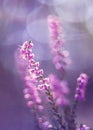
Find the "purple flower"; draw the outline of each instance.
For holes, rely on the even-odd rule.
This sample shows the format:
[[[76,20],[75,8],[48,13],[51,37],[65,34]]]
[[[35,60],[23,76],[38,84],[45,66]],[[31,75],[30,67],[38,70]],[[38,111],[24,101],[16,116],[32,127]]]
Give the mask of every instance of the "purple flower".
[[[87,125],[83,124],[80,129],[81,130],[89,130],[90,129]]]
[[[33,82],[29,79],[30,77],[27,78],[26,76],[25,81],[25,88],[23,92],[24,92],[24,97],[27,102],[27,106],[30,108],[32,108],[38,111],[42,111],[43,109],[42,100],[40,95],[41,93],[40,89],[36,87],[34,83],[31,83]]]
[[[25,41],[22,46],[20,46],[18,53],[18,61],[20,66],[19,68],[23,67],[22,68],[23,73],[23,77],[25,84],[24,93],[24,97],[27,103],[27,106],[35,111],[35,115],[39,124],[39,127],[43,130],[53,129],[56,130],[76,130],[89,130],[89,127],[85,126],[87,125],[82,125],[78,128],[76,129],[75,115],[75,111],[77,106],[78,100],[83,100],[85,97],[85,92],[88,80],[88,76],[84,73],[80,74],[79,78],[77,80],[77,86],[75,96],[74,104],[72,108],[70,108],[69,103],[66,97],[69,93],[69,91],[68,86],[66,81],[60,81],[56,76],[52,74],[47,78],[44,77],[44,73],[42,68],[41,70],[40,67],[39,62],[36,61],[34,57],[34,55],[32,51],[33,43],[31,42]],[[53,32],[51,32],[51,39],[53,42],[52,47],[52,51],[54,55],[54,61],[56,64],[56,66],[59,70],[59,68],[63,68],[63,62],[65,66],[65,64],[66,56],[68,59],[69,55],[68,51],[64,50],[63,43],[61,40],[61,39],[60,23],[58,19],[56,18],[51,17],[50,21],[51,23],[51,28]],[[50,103],[52,109],[54,113],[53,112],[53,117],[50,119],[49,120],[50,115],[49,117],[44,115],[46,112],[45,106],[47,105],[47,100],[49,104]],[[66,110],[64,112],[65,116],[63,120],[62,112],[59,106],[62,106],[65,105],[64,109]],[[56,121],[59,124],[55,125],[52,123],[52,119]],[[64,123],[63,121],[65,121],[65,125]],[[49,107],[48,110],[50,107],[49,105]],[[61,48],[62,46],[62,50]],[[44,103],[45,101],[45,105]]]
[[[62,36],[61,22],[60,21],[58,18],[59,17],[53,16],[49,16],[48,19],[50,33],[50,37],[51,41],[50,39],[51,46],[50,44],[51,50],[51,51],[53,55],[54,56],[53,61],[55,65],[56,69],[60,69],[64,70],[71,62],[70,58],[69,57],[69,53],[66,49],[65,51],[64,44]]]
[[[37,113],[39,113],[44,108],[42,100],[42,96],[44,94],[45,97],[43,97],[44,98],[46,99],[46,95],[47,96],[49,104],[50,103],[51,103],[51,107],[52,109],[55,113],[59,124],[62,126],[62,118],[59,116],[57,107],[50,88],[50,82],[49,78],[44,78],[43,70],[41,69],[39,69],[39,62],[36,62],[34,58],[34,54],[32,52],[32,46],[33,46],[32,42],[30,42],[26,41],[23,45],[19,48],[20,53],[19,53],[21,58],[25,61],[26,64],[24,80],[25,81],[24,98],[25,98],[27,102],[27,106],[31,108],[33,108],[33,110]],[[48,121],[44,121],[46,122],[43,122],[43,126],[47,128],[52,127],[52,126]],[[42,117],[43,116],[39,117],[42,118]]]
[[[43,70],[41,69],[39,69],[39,62],[36,62],[34,58],[34,54],[32,52],[33,43],[31,42],[26,41],[20,48],[20,55],[22,59],[24,59],[27,64],[27,72],[30,76],[31,80],[35,81],[34,82],[38,80],[39,80],[40,76],[41,78],[43,74]]]
[[[80,74],[80,75],[77,80],[77,85],[75,97],[76,100],[83,100],[85,97],[85,92],[88,80],[88,76],[84,73]]]
[[[42,69],[39,69],[39,62],[36,62],[34,58],[34,54],[32,52],[32,48],[33,44],[31,42],[27,42],[27,41],[20,47],[19,51],[20,49],[20,57],[25,60],[26,65],[25,72],[26,70],[24,78],[25,83],[25,87],[26,87],[24,91],[25,92],[27,93],[24,93],[24,97],[27,101],[27,105],[30,107],[33,107],[35,103],[35,105],[37,105],[37,107],[43,109],[41,96],[41,93],[47,93],[48,95],[46,96],[50,97],[48,96],[52,96],[49,87],[50,89],[50,82],[49,78],[44,78],[44,74]],[[61,98],[56,99],[59,100],[56,102],[61,102],[60,100]],[[34,107],[36,108],[36,106]],[[65,100],[64,101],[65,103]]]
[[[43,70],[41,69],[39,69],[39,62],[36,62],[34,58],[34,54],[32,52],[33,43],[31,42],[26,41],[26,43],[25,41],[21,47],[20,45],[19,51],[20,59],[21,59],[25,62],[23,62],[25,65],[24,72],[25,70],[24,80],[25,82],[24,97],[25,98],[27,102],[27,106],[34,109],[39,110],[41,111],[43,108],[42,100],[41,98],[41,94],[43,91],[43,89],[40,89],[44,87],[44,86],[48,86],[48,79],[46,78],[44,78],[43,74]]]
[[[79,127],[81,128],[77,128],[76,130],[90,130],[90,129],[87,125],[83,124]]]
[[[57,105],[59,106],[62,105],[60,106],[67,105],[69,103],[68,99],[66,97],[69,93],[69,89],[67,85],[67,82],[65,81],[61,81],[54,75],[53,74],[49,75],[49,77],[51,86],[50,87],[53,94],[53,96]]]
[[[40,118],[42,117],[38,118],[38,120],[39,124],[42,129],[43,130],[53,129],[53,126],[50,122],[49,120],[48,122],[45,116],[44,117]]]

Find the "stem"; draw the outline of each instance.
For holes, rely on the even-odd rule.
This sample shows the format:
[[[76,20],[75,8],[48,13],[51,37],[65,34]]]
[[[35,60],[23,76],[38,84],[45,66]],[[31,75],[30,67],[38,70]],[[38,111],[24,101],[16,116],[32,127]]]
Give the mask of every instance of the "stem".
[[[74,105],[73,103],[71,114],[71,118],[70,123],[68,128],[70,129],[68,130],[76,130],[76,124],[75,120],[76,116],[76,111],[78,103],[78,100],[74,100]]]
[[[53,96],[50,91],[50,87],[48,86],[49,87],[45,87],[46,93],[48,97],[49,101],[50,105],[51,103],[52,109],[53,110],[56,117],[57,117],[56,121],[57,120],[61,128],[62,129],[58,128],[57,130],[62,130],[60,129],[65,130],[65,127],[62,123],[62,116],[59,114],[58,109],[54,100]]]
[[[72,109],[71,118],[75,123],[76,113],[76,112],[78,104],[78,100],[74,100],[74,103]]]

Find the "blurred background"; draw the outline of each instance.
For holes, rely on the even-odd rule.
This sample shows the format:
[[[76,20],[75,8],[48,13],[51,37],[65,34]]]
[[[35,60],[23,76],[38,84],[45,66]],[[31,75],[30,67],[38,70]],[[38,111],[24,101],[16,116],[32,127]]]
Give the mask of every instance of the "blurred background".
[[[79,74],[83,72],[87,73],[89,77],[89,81],[86,93],[86,100],[80,104],[78,113],[77,122],[86,123],[88,126],[93,127],[93,88],[93,0],[36,0],[0,0],[0,130],[38,130],[34,117],[34,116],[27,107],[23,97],[23,92],[24,84],[18,73],[16,66],[15,59],[15,52],[19,45],[21,45],[24,41],[28,40],[32,40],[35,45],[33,50],[36,55],[37,61],[40,61],[41,65],[45,72],[46,77],[50,72],[56,72],[58,75],[52,62],[52,57],[50,52],[49,43],[49,36],[47,20],[47,16],[51,14],[59,16],[61,20],[62,24],[65,46],[69,50],[72,61],[72,63],[69,67],[67,71],[66,77],[69,84],[69,89],[70,87],[72,97],[73,97],[76,84],[76,80]]]

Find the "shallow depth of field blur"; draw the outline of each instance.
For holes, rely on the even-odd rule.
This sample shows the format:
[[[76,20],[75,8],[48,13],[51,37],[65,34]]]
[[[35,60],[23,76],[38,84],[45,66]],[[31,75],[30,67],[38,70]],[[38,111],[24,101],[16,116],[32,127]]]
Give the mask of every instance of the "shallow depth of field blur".
[[[56,15],[61,19],[63,31],[63,38],[65,45],[66,49],[70,52],[72,63],[69,67],[67,71],[66,78],[69,83],[71,98],[72,99],[74,95],[74,91],[76,86],[76,80],[81,72],[87,73],[89,77],[89,81],[86,93],[86,100],[82,103],[80,105],[78,109],[77,116],[77,123],[81,122],[93,128],[93,70],[93,0],[0,0],[0,130],[38,130],[35,123],[35,120],[31,111],[27,107],[23,97],[23,92],[24,84],[18,73],[15,61],[15,52],[18,47],[22,43],[27,40],[32,40],[34,44],[33,50],[37,61],[40,61],[40,63],[45,72],[45,77],[51,72],[55,72],[58,76],[62,76],[60,72],[57,72],[52,62],[52,57],[50,52],[49,43],[49,36],[47,20],[47,16],[51,14]]]

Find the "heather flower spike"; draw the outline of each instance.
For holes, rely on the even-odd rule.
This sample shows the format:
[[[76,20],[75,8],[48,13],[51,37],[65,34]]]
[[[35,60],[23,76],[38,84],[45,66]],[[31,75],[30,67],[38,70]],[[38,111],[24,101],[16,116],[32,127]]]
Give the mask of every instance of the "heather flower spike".
[[[55,100],[57,106],[63,106],[69,104],[69,102],[66,96],[69,94],[69,89],[66,81],[61,81],[54,75],[53,74],[49,75],[49,77],[51,86],[50,87],[53,94],[53,96]]]
[[[27,102],[27,106],[31,108],[33,108],[33,110],[40,111],[44,110],[43,109],[42,100],[40,96],[40,90],[36,88],[36,84],[38,79],[38,76],[39,78],[42,74],[41,70],[39,68],[39,63],[37,62],[35,62],[34,58],[34,54],[32,52],[33,43],[30,41],[28,42],[29,41],[24,42],[22,46],[20,46],[19,51],[21,52],[19,53],[21,58],[25,61],[26,65],[25,72],[26,70],[24,78],[25,83],[24,96],[24,97]]]
[[[77,80],[77,86],[76,90],[75,99],[81,101],[79,100],[84,100],[85,96],[85,92],[88,80],[88,76],[84,73],[80,74],[80,75]]]
[[[76,119],[75,121],[76,117],[76,111],[78,104],[78,102],[84,100],[85,96],[85,92],[88,80],[88,78],[87,74],[83,73],[81,73],[79,77],[77,79],[77,86],[76,90],[74,103],[72,107],[71,114],[71,120],[72,124],[70,123],[72,127],[73,125],[76,130]],[[88,130],[82,126],[80,129],[81,130]],[[73,130],[74,130],[74,129],[73,128]]]
[[[65,70],[67,67],[71,62],[69,55],[69,53],[66,49],[65,51],[64,45],[63,36],[62,38],[63,31],[61,27],[61,23],[58,17],[52,16],[48,16],[48,21],[50,33],[50,43],[51,51],[53,55],[53,61],[55,65],[56,69],[60,70],[59,69]]]

